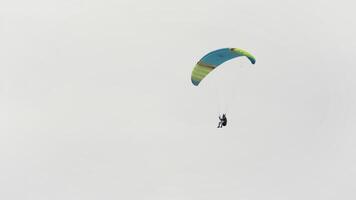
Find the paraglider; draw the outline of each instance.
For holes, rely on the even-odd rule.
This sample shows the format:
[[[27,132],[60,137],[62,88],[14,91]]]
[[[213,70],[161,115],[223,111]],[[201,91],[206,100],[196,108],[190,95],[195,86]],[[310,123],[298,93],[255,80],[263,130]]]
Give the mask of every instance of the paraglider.
[[[222,128],[222,126],[226,126],[227,125],[227,121],[226,114],[223,114],[222,117],[220,115],[219,118],[220,121],[217,128]]]
[[[219,49],[211,52],[207,54],[198,61],[193,70],[191,76],[191,81],[193,85],[198,86],[205,77],[212,71],[219,66],[225,62],[238,57],[246,57],[253,64],[255,64],[256,60],[254,56],[248,52],[244,50],[236,48],[222,48],[224,49]],[[220,120],[218,128],[222,128],[222,126],[226,126],[227,122],[226,115],[225,113],[222,117],[218,116]]]

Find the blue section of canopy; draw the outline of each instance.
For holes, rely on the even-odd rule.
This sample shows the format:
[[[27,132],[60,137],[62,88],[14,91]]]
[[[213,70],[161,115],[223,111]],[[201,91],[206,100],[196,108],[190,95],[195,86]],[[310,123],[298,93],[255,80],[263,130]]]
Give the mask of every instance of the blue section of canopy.
[[[204,56],[200,61],[201,62],[216,67],[221,64],[229,60],[239,56],[241,56],[227,48],[222,48],[224,49],[219,49],[211,52]]]

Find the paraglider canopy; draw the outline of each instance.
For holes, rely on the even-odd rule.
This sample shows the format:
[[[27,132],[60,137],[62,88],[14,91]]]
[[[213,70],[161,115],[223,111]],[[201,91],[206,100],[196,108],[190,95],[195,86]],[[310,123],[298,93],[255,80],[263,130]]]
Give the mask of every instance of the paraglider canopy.
[[[214,69],[223,63],[227,61],[237,57],[244,56],[248,58],[253,65],[256,61],[253,55],[241,49],[235,48],[222,48],[224,49],[219,49],[211,52],[207,54],[202,58],[201,58],[195,66],[192,72],[191,79],[193,85],[198,86],[201,81]]]

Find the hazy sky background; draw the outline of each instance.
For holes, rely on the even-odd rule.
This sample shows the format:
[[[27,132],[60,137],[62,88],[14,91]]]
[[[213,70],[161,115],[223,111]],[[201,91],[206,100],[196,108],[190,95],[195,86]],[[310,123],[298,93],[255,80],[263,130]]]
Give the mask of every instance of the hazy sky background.
[[[354,64],[356,41],[355,3],[351,1],[302,0],[240,1],[182,0],[178,1],[156,0],[145,1],[121,0],[82,1],[56,0],[0,1],[0,199],[13,200],[67,200],[72,199],[99,200],[214,200],[218,199],[239,200],[352,200],[356,199],[356,68]],[[240,47],[256,55],[257,63],[251,68],[244,59],[236,59],[207,77],[198,89],[190,83],[190,73],[196,61],[207,52],[221,47]],[[229,127],[216,129],[220,103],[214,88],[221,80],[230,80],[231,85],[220,92],[234,96],[230,101],[228,111]],[[234,66],[244,62],[242,67]]]

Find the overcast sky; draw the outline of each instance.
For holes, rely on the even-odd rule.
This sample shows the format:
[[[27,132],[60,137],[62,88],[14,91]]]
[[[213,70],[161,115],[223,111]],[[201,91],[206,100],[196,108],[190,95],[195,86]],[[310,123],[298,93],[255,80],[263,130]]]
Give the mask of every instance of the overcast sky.
[[[13,200],[103,200],[214,200],[218,199],[239,200],[356,200],[356,68],[353,61],[356,55],[356,18],[354,1],[341,0],[269,0],[226,0],[222,1],[202,0],[148,0],[91,0],[87,1],[73,0],[5,0],[0,2],[0,199]],[[224,47],[236,47],[244,49],[254,54],[258,62],[251,67],[245,59],[234,59],[212,73],[197,88],[190,83],[191,72],[196,62],[209,51]],[[218,114],[223,111],[228,112],[229,126],[217,130]],[[230,83],[217,94],[217,90],[226,79]]]

